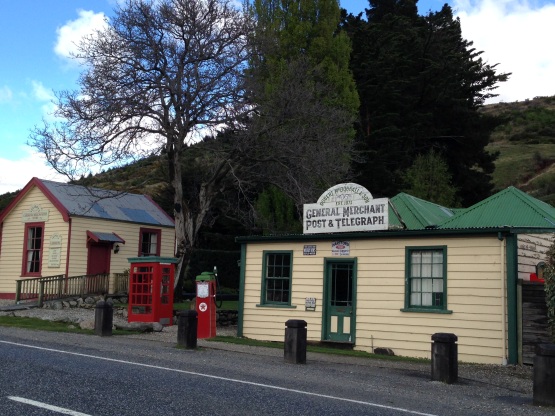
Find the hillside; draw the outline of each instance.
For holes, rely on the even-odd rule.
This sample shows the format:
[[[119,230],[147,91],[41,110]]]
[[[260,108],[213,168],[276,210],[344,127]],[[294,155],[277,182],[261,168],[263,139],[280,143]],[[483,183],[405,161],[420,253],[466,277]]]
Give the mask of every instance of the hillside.
[[[485,106],[482,111],[486,114],[499,117],[500,123],[491,136],[487,151],[499,153],[494,174],[495,191],[514,186],[555,206],[555,96],[553,97],[540,97],[520,102],[494,104]],[[144,193],[149,195],[169,213],[172,208],[171,195],[165,182],[167,176],[165,160],[157,156],[151,156],[147,158],[121,168],[114,169],[81,179],[76,183],[109,189],[122,190],[137,193]],[[0,211],[14,198],[17,192],[0,195]]]
[[[494,175],[494,182],[496,191],[511,185],[555,206],[555,97],[538,97],[531,100],[509,103],[500,103],[486,106],[483,111],[487,114],[500,117],[501,123],[493,132],[487,149],[492,152],[499,152]]]

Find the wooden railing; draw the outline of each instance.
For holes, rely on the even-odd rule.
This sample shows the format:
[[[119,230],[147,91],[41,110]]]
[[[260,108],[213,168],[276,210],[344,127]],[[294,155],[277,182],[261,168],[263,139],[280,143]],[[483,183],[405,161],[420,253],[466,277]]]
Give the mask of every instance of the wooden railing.
[[[103,294],[108,293],[109,287],[109,274],[88,275],[68,277],[62,274],[48,277],[16,280],[16,303],[22,301],[38,301],[39,308],[45,301],[70,297]]]
[[[113,293],[115,294],[128,293],[129,287],[129,273],[114,273],[114,284]]]

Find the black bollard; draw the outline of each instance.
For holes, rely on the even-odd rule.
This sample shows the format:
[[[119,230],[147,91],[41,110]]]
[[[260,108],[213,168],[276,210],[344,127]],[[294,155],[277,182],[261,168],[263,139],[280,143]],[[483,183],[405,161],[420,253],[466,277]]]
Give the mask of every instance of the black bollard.
[[[284,358],[286,363],[301,364],[306,364],[307,333],[307,322],[303,320],[293,320],[293,319],[286,322],[284,349]]]
[[[178,318],[178,345],[183,346],[188,349],[197,349],[197,331],[198,313],[194,310],[184,310],[179,313]]]
[[[95,334],[101,336],[112,336],[113,312],[113,307],[111,303],[103,301],[96,302],[95,313]]]
[[[539,406],[555,406],[555,344],[540,344],[536,346],[534,361],[533,388],[533,404]]]
[[[432,345],[432,380],[439,381],[449,384],[456,382],[458,378],[458,347],[456,343],[458,338],[455,334],[447,333],[437,333],[432,335],[432,341],[434,341]]]

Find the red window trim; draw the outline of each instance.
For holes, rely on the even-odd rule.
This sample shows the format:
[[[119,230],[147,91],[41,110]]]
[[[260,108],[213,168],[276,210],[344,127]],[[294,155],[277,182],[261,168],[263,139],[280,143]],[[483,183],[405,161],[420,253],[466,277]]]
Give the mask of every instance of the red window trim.
[[[142,252],[143,234],[146,233],[152,233],[157,235],[157,239],[156,256],[160,256],[161,250],[161,229],[145,228],[141,227],[140,230],[139,238],[138,255],[140,257],[142,256]]]
[[[41,277],[42,268],[43,252],[44,245],[45,239],[45,222],[35,222],[33,223],[25,223],[24,238],[23,246],[22,263],[22,270],[21,277]],[[35,227],[42,227],[41,246],[39,252],[39,272],[27,272],[27,260],[28,230]]]

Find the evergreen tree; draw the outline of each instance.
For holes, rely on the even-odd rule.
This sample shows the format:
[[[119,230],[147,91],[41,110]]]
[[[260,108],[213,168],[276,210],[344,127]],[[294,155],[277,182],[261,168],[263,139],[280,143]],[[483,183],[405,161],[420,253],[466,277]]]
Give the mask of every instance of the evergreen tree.
[[[280,189],[274,186],[270,186],[259,195],[256,203],[257,221],[257,225],[261,227],[264,235],[278,233],[302,233],[302,227],[297,215],[295,206],[292,200],[285,195]]]
[[[433,148],[428,154],[418,156],[413,164],[407,171],[405,176],[406,182],[409,186],[406,192],[416,197],[447,207],[454,207],[458,206],[458,202],[456,198],[456,190],[451,183],[451,176],[447,164]]]
[[[363,162],[355,167],[358,174],[357,181],[376,194],[391,196],[406,186],[404,173],[413,163],[415,154],[425,154],[432,148],[439,149],[447,163],[460,199],[465,206],[489,196],[492,189],[491,178],[495,156],[485,152],[491,130],[495,127],[495,121],[479,112],[485,100],[492,96],[497,83],[507,80],[509,74],[497,74],[494,67],[485,63],[470,41],[463,39],[459,20],[453,17],[451,8],[446,4],[440,11],[418,16],[415,0],[370,0],[370,7],[367,11],[367,20],[350,15],[344,17],[343,26],[352,38],[353,50],[351,65],[361,101],[360,126],[357,138],[358,149],[364,155]]]

